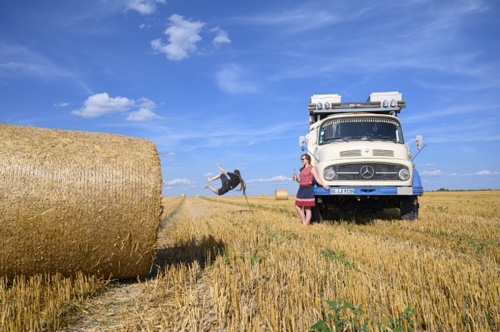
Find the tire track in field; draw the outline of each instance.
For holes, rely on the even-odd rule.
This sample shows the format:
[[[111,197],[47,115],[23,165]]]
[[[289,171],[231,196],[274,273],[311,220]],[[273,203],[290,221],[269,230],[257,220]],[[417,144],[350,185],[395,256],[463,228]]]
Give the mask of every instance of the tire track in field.
[[[142,280],[130,279],[110,282],[99,295],[91,298],[82,305],[75,308],[75,315],[67,319],[67,326],[59,331],[74,332],[127,331],[131,328],[141,330],[141,326],[152,326],[147,322],[154,322],[162,315],[159,308],[153,304],[148,308],[144,308],[144,303],[151,303],[148,287],[152,287],[147,282],[153,283],[164,268],[171,264],[189,264],[193,262],[193,258],[185,259],[184,254],[185,248],[181,247],[168,248],[168,242],[160,239],[167,237],[170,228],[175,226],[173,222],[178,218],[200,217],[215,214],[214,205],[207,204],[195,198],[187,198],[183,197],[178,203],[177,199],[171,200],[174,205],[163,214],[158,235],[158,249],[151,273]],[[201,277],[196,286],[198,296],[203,296],[206,302],[206,294],[209,292]],[[213,303],[205,302],[209,313],[213,311]],[[213,320],[209,319],[206,323]]]
[[[145,285],[138,280],[131,279],[111,282],[99,295],[87,300],[85,304],[76,308],[76,315],[68,319],[68,325],[60,331],[80,332],[81,331],[116,331],[125,330],[129,324],[127,321],[129,316],[135,316],[132,314],[136,309],[136,303],[141,302],[140,299],[143,295],[145,290]],[[183,198],[167,199],[164,198],[162,203],[169,205],[161,217],[159,236],[168,223],[177,216],[182,209],[186,200],[184,196]],[[146,279],[156,277],[158,273],[157,257],[154,262],[152,270],[150,274]],[[172,203],[172,208],[169,204]]]

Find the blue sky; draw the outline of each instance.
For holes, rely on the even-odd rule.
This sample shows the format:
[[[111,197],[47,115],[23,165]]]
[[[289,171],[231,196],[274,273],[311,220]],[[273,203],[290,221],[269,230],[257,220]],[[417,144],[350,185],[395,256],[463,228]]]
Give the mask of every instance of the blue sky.
[[[204,188],[207,176],[217,173],[216,162],[229,170],[237,168],[248,183],[248,195],[274,194],[276,189],[288,189],[293,196],[298,186],[291,179],[291,173],[300,167],[298,137],[308,132],[307,105],[312,94],[340,93],[343,101],[364,101],[373,91],[401,91],[408,105],[401,115],[407,140],[421,133],[427,146],[414,160],[426,190],[500,188],[500,133],[500,36],[499,3],[493,0],[377,0],[321,1],[147,0],[3,0],[0,15],[0,121],[10,124],[122,134],[149,139],[156,144],[161,158],[165,195],[213,195]]]

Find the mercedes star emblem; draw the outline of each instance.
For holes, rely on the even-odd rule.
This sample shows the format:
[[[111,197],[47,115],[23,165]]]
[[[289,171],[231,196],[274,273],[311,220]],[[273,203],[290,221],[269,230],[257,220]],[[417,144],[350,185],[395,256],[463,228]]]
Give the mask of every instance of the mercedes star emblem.
[[[370,179],[374,176],[375,172],[373,167],[368,165],[365,165],[361,167],[360,172],[359,172],[361,176],[365,179]]]

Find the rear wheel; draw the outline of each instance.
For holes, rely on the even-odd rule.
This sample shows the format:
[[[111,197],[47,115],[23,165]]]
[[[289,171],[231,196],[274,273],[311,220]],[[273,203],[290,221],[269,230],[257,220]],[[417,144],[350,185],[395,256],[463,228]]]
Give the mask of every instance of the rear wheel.
[[[419,210],[418,197],[416,196],[411,196],[409,197],[403,198],[400,203],[400,218],[403,220],[417,220],[418,218],[418,208]]]

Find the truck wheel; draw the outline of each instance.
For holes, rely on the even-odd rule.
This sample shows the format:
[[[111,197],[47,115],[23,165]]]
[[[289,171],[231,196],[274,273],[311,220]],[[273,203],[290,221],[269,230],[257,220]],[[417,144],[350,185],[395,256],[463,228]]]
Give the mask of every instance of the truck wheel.
[[[324,208],[321,208],[317,206],[312,208],[312,216],[311,221],[314,222],[321,222],[327,220],[329,220],[328,209]]]
[[[417,196],[410,196],[412,197],[403,198],[400,203],[400,219],[403,220],[417,220],[418,218],[418,211],[419,207],[418,200]]]
[[[319,208],[316,205],[314,208],[313,206],[311,213],[312,213],[311,222],[321,222],[322,220],[322,216],[321,216]]]

